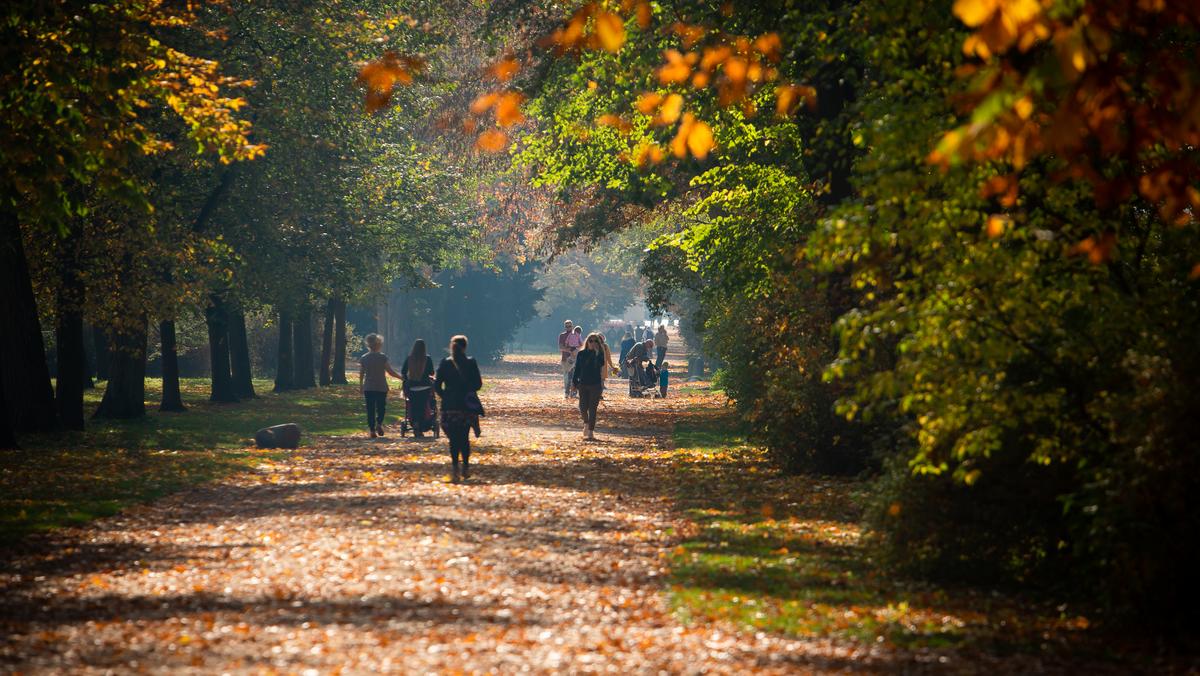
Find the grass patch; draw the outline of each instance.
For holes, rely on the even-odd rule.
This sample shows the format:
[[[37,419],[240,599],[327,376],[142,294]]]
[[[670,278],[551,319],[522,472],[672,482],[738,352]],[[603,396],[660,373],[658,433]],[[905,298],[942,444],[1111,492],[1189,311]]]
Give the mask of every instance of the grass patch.
[[[278,394],[270,394],[271,381],[254,381],[261,397],[236,404],[210,404],[207,379],[185,379],[181,384],[187,413],[159,413],[160,380],[147,379],[147,416],[133,421],[88,420],[86,431],[23,436],[21,451],[0,453],[0,544],[9,544],[29,534],[111,515],[130,505],[146,502],[181,489],[247,469],[263,458],[279,457],[278,453],[253,450],[252,435],[260,427],[283,422],[298,422],[310,440],[312,435],[356,433],[363,427],[361,395],[354,385]],[[84,405],[89,416],[99,404],[103,389],[87,391]]]
[[[746,444],[735,419],[724,418],[677,425],[673,435],[678,506],[690,519],[690,531],[670,556],[671,574],[670,603],[685,621],[726,621],[750,630],[859,643],[885,643],[912,650],[981,649],[1005,653],[1064,648],[1087,627],[1087,620],[1047,606],[971,589],[942,589],[894,577],[879,569],[871,559],[862,528],[860,508],[867,486],[859,480],[780,475],[762,451]]]

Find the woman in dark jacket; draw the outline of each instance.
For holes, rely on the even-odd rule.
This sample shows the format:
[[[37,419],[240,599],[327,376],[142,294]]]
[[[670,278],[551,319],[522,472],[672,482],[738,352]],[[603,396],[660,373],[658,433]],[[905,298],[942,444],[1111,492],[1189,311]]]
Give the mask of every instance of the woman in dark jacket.
[[[433,414],[432,402],[434,379],[434,367],[432,358],[428,355],[425,340],[417,339],[414,343],[402,373],[403,390],[408,401],[408,418],[415,437],[420,438],[436,424]]]
[[[584,425],[583,438],[589,440],[594,438],[594,430],[598,405],[602,394],[605,369],[609,368],[605,347],[602,337],[599,333],[592,333],[586,339],[582,350],[577,354],[573,382],[579,394],[579,406]]]
[[[476,393],[482,386],[481,374],[476,360],[467,356],[467,337],[457,334],[451,340],[450,347],[451,355],[441,361],[436,371],[435,390],[441,401],[441,426],[449,441],[452,460],[452,481],[456,482],[470,477],[469,460],[470,452],[469,433],[472,428],[477,428],[479,415],[482,411]]]
[[[629,353],[636,343],[631,330],[625,332],[624,337],[620,344],[620,354],[618,362],[620,366],[620,373],[621,377],[629,377],[628,367],[625,362]]]

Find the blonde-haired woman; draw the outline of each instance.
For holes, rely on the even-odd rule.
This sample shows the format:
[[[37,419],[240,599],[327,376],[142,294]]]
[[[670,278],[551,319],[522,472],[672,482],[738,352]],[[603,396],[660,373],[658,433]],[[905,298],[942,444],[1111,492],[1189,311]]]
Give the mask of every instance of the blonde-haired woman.
[[[583,347],[576,356],[576,363],[572,381],[579,394],[579,406],[584,425],[583,439],[594,439],[594,431],[598,406],[601,397],[608,368],[608,352],[602,334],[593,333],[587,336]]]

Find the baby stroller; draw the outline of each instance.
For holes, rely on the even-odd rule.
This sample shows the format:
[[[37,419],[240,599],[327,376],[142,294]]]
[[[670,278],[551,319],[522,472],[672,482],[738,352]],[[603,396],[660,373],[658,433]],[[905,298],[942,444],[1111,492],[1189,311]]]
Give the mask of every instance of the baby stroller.
[[[653,397],[659,396],[658,379],[659,375],[659,371],[653,362],[647,362],[643,368],[634,368],[629,379],[630,387],[630,396],[634,398]],[[642,376],[639,381],[638,375]]]
[[[441,436],[437,422],[437,398],[434,394],[432,388],[423,391],[428,392],[428,401],[425,412],[416,412],[409,410],[413,403],[413,397],[406,386],[403,391],[405,406],[405,414],[400,425],[400,434],[402,438],[410,431],[416,432],[412,423],[416,418],[416,413],[424,413],[423,419],[427,427],[432,430],[432,434],[435,439]]]

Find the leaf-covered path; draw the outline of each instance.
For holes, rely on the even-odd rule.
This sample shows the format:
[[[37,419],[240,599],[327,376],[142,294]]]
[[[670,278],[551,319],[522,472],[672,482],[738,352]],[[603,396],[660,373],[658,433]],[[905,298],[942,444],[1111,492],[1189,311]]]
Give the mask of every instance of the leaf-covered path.
[[[475,442],[475,476],[465,485],[449,484],[444,441],[347,437],[309,438],[309,446],[229,479],[187,491],[84,527],[33,540],[0,564],[0,666],[21,672],[137,670],[283,672],[454,671],[774,672],[886,669],[887,658],[856,648],[743,633],[708,624],[684,626],[669,612],[663,597],[666,553],[676,545],[679,523],[671,508],[669,433],[674,420],[710,414],[719,404],[701,389],[665,401],[631,400],[619,391],[603,403],[597,442],[581,441],[576,408],[562,399],[560,378],[551,358],[519,358],[486,375],[484,436]]]

